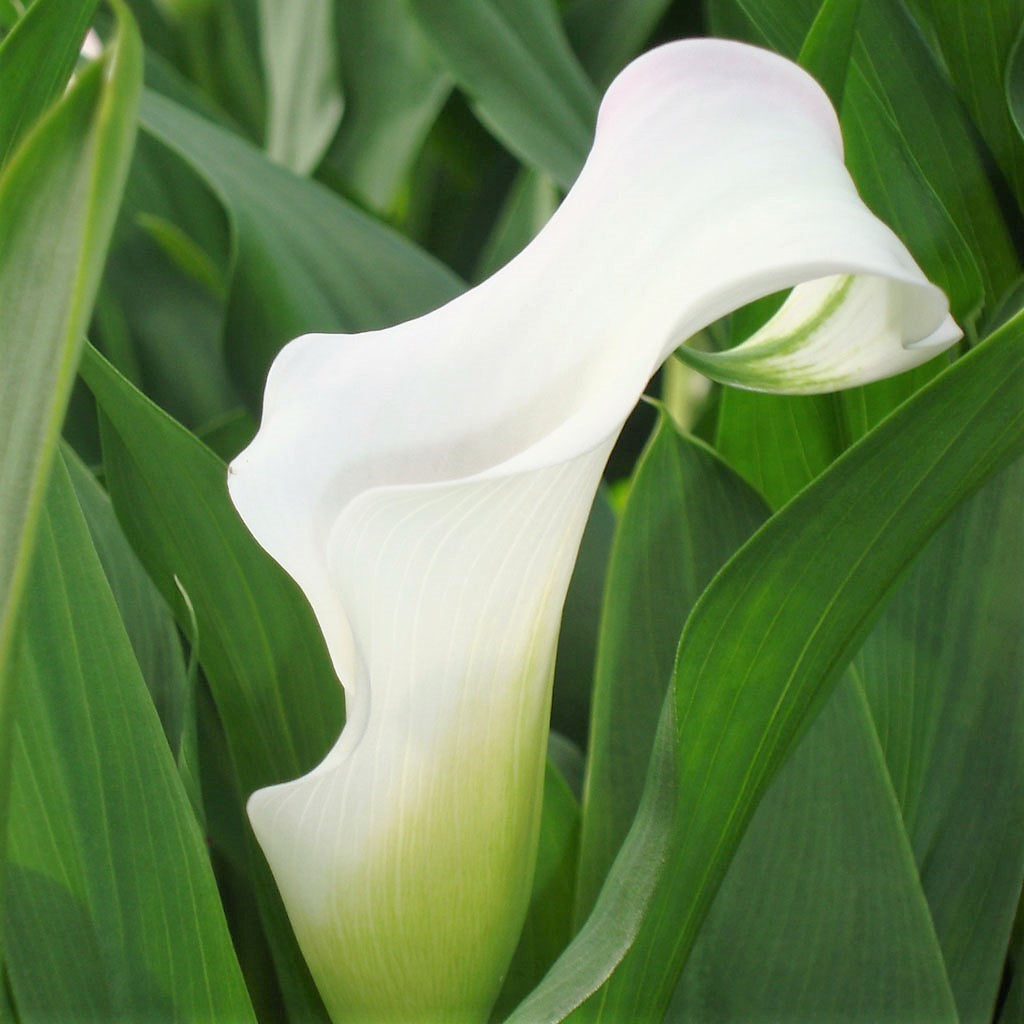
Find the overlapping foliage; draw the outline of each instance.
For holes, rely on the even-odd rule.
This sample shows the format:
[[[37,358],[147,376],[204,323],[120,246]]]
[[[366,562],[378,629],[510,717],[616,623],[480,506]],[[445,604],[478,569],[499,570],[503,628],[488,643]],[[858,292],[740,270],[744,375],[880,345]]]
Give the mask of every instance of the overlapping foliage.
[[[967,337],[951,359],[836,397],[782,398],[732,390],[693,391],[690,370],[672,361],[625,431],[594,510],[564,614],[534,901],[493,1018],[519,1021],[1024,1020],[1024,963],[1018,907],[1024,870],[1024,332],[1021,244],[1024,203],[1024,1],[965,6],[949,0],[679,0],[393,0],[281,3],[274,0],[141,0],[100,10],[92,0],[0,4],[0,691],[0,822],[8,833],[2,880],[0,1020],[327,1020],[242,809],[252,789],[306,772],[333,742],[343,719],[342,699],[314,619],[296,587],[245,532],[226,495],[225,464],[252,437],[266,368],[283,343],[301,332],[383,327],[436,307],[516,253],[548,218],[585,157],[600,89],[631,56],[665,38],[711,33],[754,41],[798,60],[821,80],[840,111],[848,164],[861,194],[947,294]],[[745,338],[769,310],[760,302],[711,327],[701,344],[721,349]],[[88,24],[106,41],[99,61],[75,60]]]

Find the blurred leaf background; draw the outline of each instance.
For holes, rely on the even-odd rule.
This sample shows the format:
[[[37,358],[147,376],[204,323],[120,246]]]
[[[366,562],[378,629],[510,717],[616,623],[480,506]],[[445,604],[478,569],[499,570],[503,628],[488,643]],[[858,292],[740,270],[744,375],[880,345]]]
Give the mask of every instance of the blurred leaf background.
[[[227,500],[225,463],[253,436],[267,366],[285,341],[306,331],[363,331],[432,310],[511,259],[545,223],[585,160],[601,91],[631,57],[664,40],[707,33],[746,40],[796,59],[820,80],[840,112],[848,165],[862,195],[948,295],[966,337],[958,351],[899,378],[838,395],[791,399],[701,386],[682,363],[670,359],[625,430],[592,513],[563,617],[535,897],[494,1020],[1024,1022],[1024,463],[1024,0],[373,0],[130,0],[1,0],[0,24],[0,823],[8,834],[2,872],[0,1021],[326,1021],[243,809],[252,789],[304,773],[324,755],[343,723],[343,699],[312,616],[297,588],[251,539]],[[771,312],[770,298],[711,326],[696,343],[721,349],[740,341]],[[78,56],[90,25],[105,46],[98,60]]]

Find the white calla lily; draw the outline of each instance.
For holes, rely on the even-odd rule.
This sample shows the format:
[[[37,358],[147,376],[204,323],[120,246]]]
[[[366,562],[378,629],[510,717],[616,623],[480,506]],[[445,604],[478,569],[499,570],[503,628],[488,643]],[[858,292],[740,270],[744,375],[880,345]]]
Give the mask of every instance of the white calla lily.
[[[303,587],[319,619],[347,697],[349,722],[327,759],[305,777],[253,793],[248,810],[327,1008],[338,1021],[483,1021],[501,983],[527,904],[537,834],[554,651],[561,608],[587,513],[612,443],[650,376],[679,343],[722,315],[762,295],[794,287],[778,314],[745,345],[723,354],[690,353],[687,358],[712,376],[750,387],[797,393],[863,383],[914,366],[959,338],[942,293],[926,280],[899,240],[864,207],[845,171],[836,116],[813,79],[777,55],[736,43],[701,40],[668,44],[636,60],[614,81],[601,106],[594,148],[575,186],[533,244],[491,279],[419,320],[357,336],[309,335],[287,345],[270,371],[261,431],[231,467],[231,497],[255,537]]]

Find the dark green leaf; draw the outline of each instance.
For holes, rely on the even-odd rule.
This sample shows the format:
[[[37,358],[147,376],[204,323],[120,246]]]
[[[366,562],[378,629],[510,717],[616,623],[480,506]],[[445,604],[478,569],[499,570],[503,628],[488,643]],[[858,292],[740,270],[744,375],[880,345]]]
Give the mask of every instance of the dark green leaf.
[[[598,492],[585,530],[564,606],[557,649],[552,712],[552,727],[582,747],[586,747],[594,670],[594,664],[605,579],[615,523],[607,488],[602,487]]]
[[[1024,24],[1024,4],[1019,0],[988,0],[980,4],[965,4],[942,0],[921,0],[928,14],[950,73],[961,97],[1024,209],[1024,139],[1018,129],[1022,85],[1014,86],[1015,77],[1020,75],[1020,39]]]
[[[812,74],[824,88],[836,110],[840,110],[849,63],[856,35],[856,28],[862,0],[823,0],[801,46],[797,62]]]
[[[597,84],[602,87],[607,86],[618,71],[641,50],[661,18],[671,6],[671,0],[574,0],[565,13],[566,29],[583,66]]]
[[[582,921],[590,911],[640,804],[659,713],[670,679],[681,626],[707,582],[768,515],[762,501],[704,446],[681,435],[663,411],[655,434],[638,465],[615,536],[608,572],[597,659],[587,770],[576,919]]]
[[[534,880],[530,903],[520,940],[498,999],[492,1012],[492,1019],[500,1020],[531,991],[571,939],[580,821],[579,805],[565,780],[549,759],[544,780],[543,808]]]
[[[565,189],[574,181],[590,147],[597,107],[597,94],[569,47],[551,0],[407,0],[412,10],[459,85],[469,95],[480,118],[510,150],[533,166],[549,174]]]

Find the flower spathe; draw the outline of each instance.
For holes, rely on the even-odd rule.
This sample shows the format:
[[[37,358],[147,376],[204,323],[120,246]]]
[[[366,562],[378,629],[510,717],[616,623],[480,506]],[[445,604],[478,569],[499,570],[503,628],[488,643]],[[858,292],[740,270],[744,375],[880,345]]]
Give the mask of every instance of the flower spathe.
[[[825,95],[803,71],[776,55],[737,43],[699,40],[668,44],[632,62],[611,85],[601,107],[594,146],[576,184],[538,238],[495,276],[424,318],[356,336],[308,335],[287,345],[270,371],[260,432],[232,466],[230,493],[250,531],[303,588],[320,622],[347,698],[348,722],[332,752],[307,776],[253,793],[248,810],[329,1013],[339,1021],[484,1021],[511,956],[528,900],[538,825],[554,653],[561,608],[587,514],[611,445],[650,376],[679,343],[719,317],[760,296],[794,287],[781,309],[752,339],[730,352],[685,357],[710,375],[743,386],[793,393],[833,390],[905,370],[936,354],[960,337],[941,291],[929,284],[901,243],[861,202],[843,166],[839,127]]]

